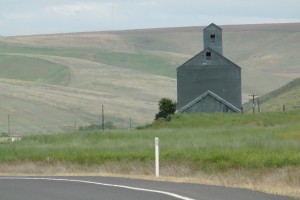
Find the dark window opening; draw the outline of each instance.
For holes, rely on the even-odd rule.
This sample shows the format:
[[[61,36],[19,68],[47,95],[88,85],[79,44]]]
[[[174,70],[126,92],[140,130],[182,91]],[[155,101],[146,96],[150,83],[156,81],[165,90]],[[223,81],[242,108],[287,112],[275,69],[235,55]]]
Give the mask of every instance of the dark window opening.
[[[211,42],[215,42],[215,34],[211,34],[213,35],[210,35]]]
[[[206,52],[206,60],[211,60],[211,52]]]

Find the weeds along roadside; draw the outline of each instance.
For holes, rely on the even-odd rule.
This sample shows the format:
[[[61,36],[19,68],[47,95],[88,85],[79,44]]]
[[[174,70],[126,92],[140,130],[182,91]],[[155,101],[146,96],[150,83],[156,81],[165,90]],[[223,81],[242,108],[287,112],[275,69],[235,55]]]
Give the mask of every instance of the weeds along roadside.
[[[291,112],[288,118],[276,113],[265,114],[255,118],[251,115],[242,116],[240,115],[206,115],[188,116],[176,115],[170,123],[166,122],[157,122],[161,125],[154,124],[149,128],[145,128],[141,130],[125,131],[84,132],[50,135],[37,135],[25,137],[22,141],[15,143],[1,144],[0,163],[38,162],[49,161],[54,163],[59,162],[67,162],[82,165],[100,165],[110,162],[120,162],[118,161],[152,163],[154,159],[154,137],[159,137],[161,142],[161,165],[174,165],[182,163],[189,166],[190,173],[207,172],[225,172],[232,169],[255,169],[266,168],[272,169],[286,167],[290,166],[294,167],[300,165],[300,147],[299,143],[300,139],[300,126],[297,121],[300,112]]]

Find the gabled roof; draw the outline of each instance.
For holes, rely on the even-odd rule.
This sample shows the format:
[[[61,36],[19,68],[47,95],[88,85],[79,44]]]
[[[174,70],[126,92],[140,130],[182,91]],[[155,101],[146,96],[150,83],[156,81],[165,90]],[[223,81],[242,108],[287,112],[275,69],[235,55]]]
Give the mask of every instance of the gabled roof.
[[[221,28],[215,24],[213,23],[211,23],[211,24],[203,29],[204,30],[205,30],[211,27],[215,27],[219,29],[220,30],[222,30],[222,28]]]
[[[241,110],[237,108],[233,105],[222,98],[216,94],[209,90],[207,91],[189,103],[181,108],[181,109],[177,111],[180,113],[181,113],[193,106],[197,103],[203,99],[207,96],[209,95],[215,99],[219,101],[230,108],[231,109],[235,111],[236,112],[241,112]]]
[[[177,70],[188,63],[189,62],[199,56],[201,56],[202,58],[203,53],[209,51],[214,53],[221,57],[223,59],[230,63],[231,65],[236,67],[240,69],[242,68],[236,64],[225,57],[212,49],[208,47],[209,48],[207,48],[203,50],[199,53],[194,56],[188,60],[180,66],[177,69]]]

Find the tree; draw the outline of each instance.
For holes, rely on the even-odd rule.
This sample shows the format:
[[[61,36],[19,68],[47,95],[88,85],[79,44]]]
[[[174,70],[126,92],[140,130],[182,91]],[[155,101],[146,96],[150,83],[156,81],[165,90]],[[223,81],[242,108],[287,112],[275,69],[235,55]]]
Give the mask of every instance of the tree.
[[[172,99],[166,98],[162,98],[159,102],[159,111],[155,116],[155,120],[158,120],[159,118],[163,118],[168,120],[170,117],[170,116],[174,114],[176,110],[177,104],[176,102],[171,100]]]

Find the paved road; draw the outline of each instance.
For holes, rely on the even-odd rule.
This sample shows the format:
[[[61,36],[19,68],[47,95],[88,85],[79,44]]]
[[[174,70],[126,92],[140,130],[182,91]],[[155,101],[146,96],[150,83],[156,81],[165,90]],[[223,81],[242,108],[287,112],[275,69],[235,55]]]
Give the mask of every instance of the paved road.
[[[0,177],[0,199],[3,200],[179,200],[177,199],[186,200],[292,200],[292,198],[275,196],[253,191],[242,189],[238,189],[215,186],[208,186],[195,184],[175,183],[152,181],[150,181],[120,178],[102,177],[18,177]]]

